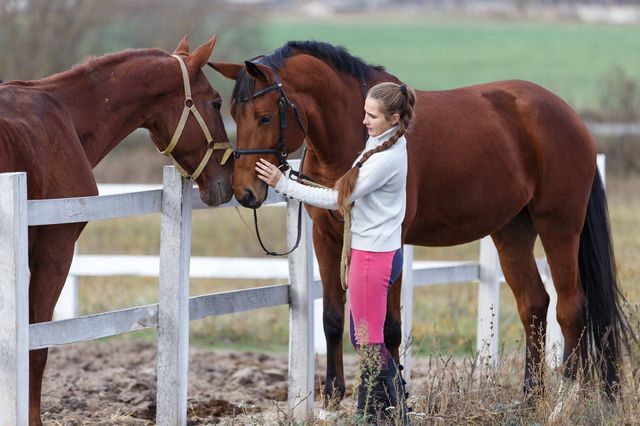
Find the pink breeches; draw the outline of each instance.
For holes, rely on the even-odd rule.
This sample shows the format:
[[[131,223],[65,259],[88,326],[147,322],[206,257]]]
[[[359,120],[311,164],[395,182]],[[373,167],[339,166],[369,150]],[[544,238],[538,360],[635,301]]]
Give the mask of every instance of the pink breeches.
[[[387,306],[387,293],[390,286],[398,277],[402,270],[402,249],[388,252],[372,252],[352,249],[348,280],[348,285],[350,328],[351,341],[354,346],[359,345],[384,343],[384,336],[383,332]]]

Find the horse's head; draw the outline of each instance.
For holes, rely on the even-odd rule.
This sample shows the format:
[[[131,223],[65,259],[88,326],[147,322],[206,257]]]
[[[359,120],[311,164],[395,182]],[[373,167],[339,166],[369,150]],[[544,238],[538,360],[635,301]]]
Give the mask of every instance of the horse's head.
[[[257,160],[262,157],[278,165],[285,165],[287,155],[300,147],[305,137],[305,119],[297,105],[296,93],[290,82],[282,82],[275,71],[268,66],[256,62],[248,61],[243,64],[215,63],[210,65],[227,78],[236,80],[232,97],[231,114],[237,125],[237,144],[234,151],[235,160],[233,175],[233,190],[236,198],[244,207],[259,208],[267,195],[267,185],[258,179],[254,168]]]
[[[221,98],[218,92],[211,86],[202,69],[207,64],[216,40],[216,36],[190,53],[187,38],[183,38],[175,50],[171,61],[163,61],[169,65],[162,78],[176,79],[176,83],[170,86],[175,88],[160,96],[146,125],[158,150],[165,155],[169,156],[183,176],[191,178],[199,185],[201,201],[211,206],[216,206],[230,200],[232,195],[231,185],[232,161],[231,150],[220,112]]]

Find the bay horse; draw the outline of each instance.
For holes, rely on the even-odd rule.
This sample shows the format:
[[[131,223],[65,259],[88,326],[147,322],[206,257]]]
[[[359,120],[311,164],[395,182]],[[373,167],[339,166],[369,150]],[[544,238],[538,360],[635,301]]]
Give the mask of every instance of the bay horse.
[[[543,387],[538,368],[543,360],[546,317],[549,300],[534,260],[534,244],[538,235],[542,241],[558,296],[557,315],[565,340],[563,374],[575,380],[578,368],[571,355],[577,351],[584,363],[594,360],[609,388],[616,387],[621,346],[631,332],[621,308],[622,297],[618,288],[605,196],[596,165],[596,146],[585,125],[565,101],[532,82],[514,80],[488,83],[442,91],[417,91],[415,128],[407,136],[408,162],[407,205],[403,228],[403,243],[430,246],[450,246],[470,242],[490,234],[496,245],[504,275],[514,295],[526,336],[524,391],[529,396]],[[211,65],[225,77],[236,80],[231,99],[231,113],[237,124],[236,158],[232,180],[235,197],[247,208],[258,209],[268,193],[266,184],[258,179],[253,167],[260,156],[278,164],[307,140],[308,150],[302,172],[324,186],[332,187],[364,147],[363,107],[367,88],[384,81],[401,82],[380,66],[371,66],[340,47],[316,41],[291,41],[269,54],[241,63],[215,63]],[[327,343],[327,367],[325,381],[325,407],[342,398],[345,390],[342,361],[345,294],[338,279],[343,226],[325,210],[306,206],[313,221],[313,239],[323,284],[324,330]],[[400,341],[400,281],[390,287],[384,341],[397,360]],[[292,126],[282,126],[283,118]]]
[[[232,161],[226,162],[230,150],[220,111],[221,99],[219,93],[213,89],[202,70],[211,56],[216,40],[215,36],[190,53],[187,37],[182,39],[172,55],[156,48],[128,50],[92,59],[67,71],[37,81],[8,81],[0,86],[0,144],[4,153],[0,158],[0,172],[27,171],[28,199],[47,199],[97,195],[98,191],[92,170],[118,143],[137,128],[147,129],[158,150],[171,158],[185,177],[189,176],[199,185],[200,197],[205,204],[216,206],[232,198],[231,183]],[[30,227],[28,232],[30,280],[29,289],[29,322],[34,323],[51,321],[54,308],[70,268],[75,243],[86,223]],[[40,414],[41,386],[48,350],[30,351],[29,392],[29,425],[42,425]]]

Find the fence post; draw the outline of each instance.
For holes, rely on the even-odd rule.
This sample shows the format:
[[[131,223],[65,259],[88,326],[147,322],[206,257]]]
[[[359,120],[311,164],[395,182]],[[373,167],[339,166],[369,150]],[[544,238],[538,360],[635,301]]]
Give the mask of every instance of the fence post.
[[[477,341],[476,346],[479,357],[483,363],[490,363],[493,367],[497,367],[497,357],[499,337],[499,312],[500,290],[500,268],[497,250],[490,237],[483,237],[480,242],[480,250],[479,263],[480,267],[479,276],[478,309],[477,332]]]
[[[158,425],[186,425],[187,401],[187,384],[189,341],[189,278],[191,235],[192,181],[183,179],[173,166],[165,166],[163,172],[162,216],[161,225],[160,260],[158,319],[157,408],[156,421]]]
[[[556,317],[557,307],[557,296],[548,264],[545,260],[543,267],[539,267],[539,272],[546,290],[549,296],[550,300],[547,313],[546,339],[545,343],[546,347],[546,360],[548,365],[554,369],[562,365],[564,342],[564,338],[559,324]]]
[[[314,344],[313,295],[312,287],[313,279],[313,254],[311,232],[311,221],[304,208],[302,212],[301,238],[299,247],[288,256],[290,280],[289,298],[290,312],[290,325],[288,379],[288,405],[295,419],[304,421],[312,413],[314,402],[314,375],[315,363]],[[287,234],[288,246],[292,247],[296,240],[297,230],[298,202],[294,200],[287,200]]]
[[[28,289],[29,285],[28,252],[27,186],[26,173],[6,173],[0,175],[0,272],[0,357],[0,425],[28,425],[28,374],[29,344]]]
[[[410,386],[412,355],[412,337],[413,301],[413,290],[414,286],[413,273],[413,267],[414,249],[413,245],[403,245],[403,267],[401,297],[401,311],[402,339],[400,347],[400,361],[404,368],[404,378]]]

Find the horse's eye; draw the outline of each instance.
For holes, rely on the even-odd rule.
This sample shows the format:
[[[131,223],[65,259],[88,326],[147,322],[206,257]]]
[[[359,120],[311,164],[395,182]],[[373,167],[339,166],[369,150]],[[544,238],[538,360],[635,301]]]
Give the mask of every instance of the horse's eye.
[[[265,125],[270,123],[272,119],[272,115],[270,114],[264,114],[266,115],[262,115],[259,119],[259,124],[261,125]]]
[[[222,103],[221,101],[215,101],[211,103],[213,104],[214,109],[219,111],[221,109]]]

